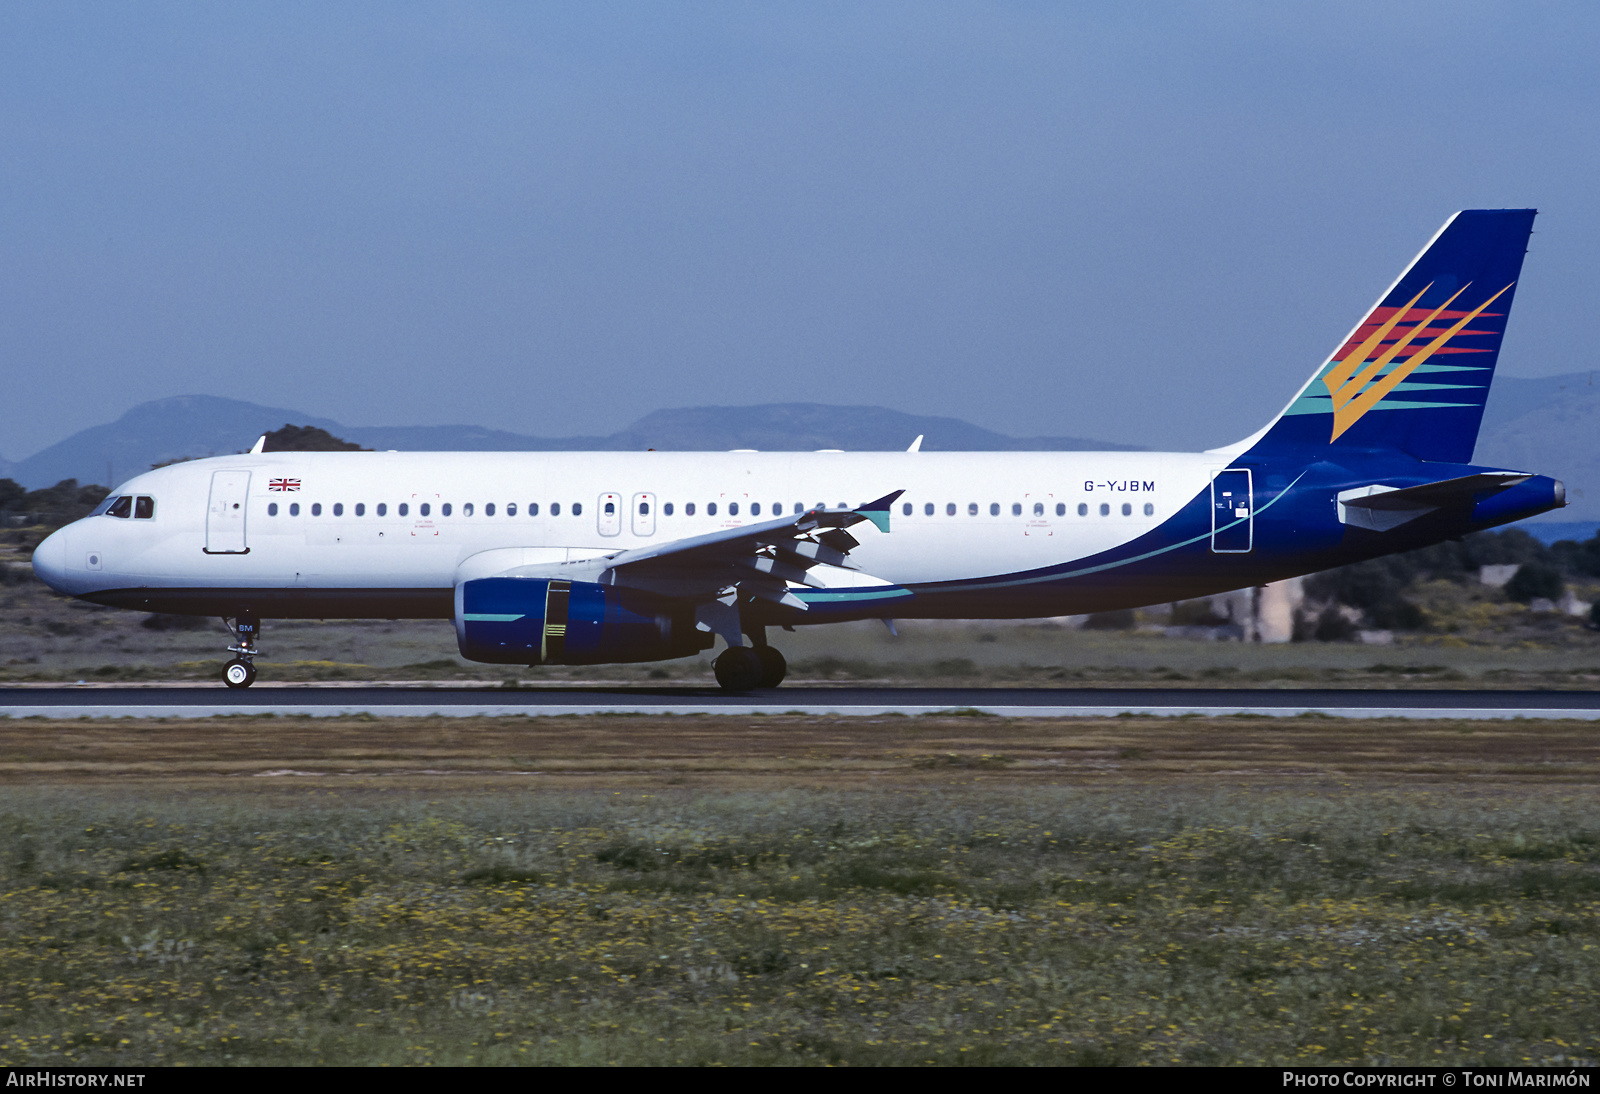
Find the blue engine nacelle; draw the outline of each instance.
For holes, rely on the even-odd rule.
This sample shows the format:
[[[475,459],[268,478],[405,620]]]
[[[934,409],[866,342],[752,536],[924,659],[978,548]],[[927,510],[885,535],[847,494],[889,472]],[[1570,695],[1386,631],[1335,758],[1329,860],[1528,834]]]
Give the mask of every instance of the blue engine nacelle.
[[[713,645],[713,636],[695,630],[693,607],[629,589],[590,583],[540,579],[492,577],[463,581],[455,589],[455,623],[461,656],[473,661],[525,665],[554,664],[590,664],[661,660],[692,655]]]

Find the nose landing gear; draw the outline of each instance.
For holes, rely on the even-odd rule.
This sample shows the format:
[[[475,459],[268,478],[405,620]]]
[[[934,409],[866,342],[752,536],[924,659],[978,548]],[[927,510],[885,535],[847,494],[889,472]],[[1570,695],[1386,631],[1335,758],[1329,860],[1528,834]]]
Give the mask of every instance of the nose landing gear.
[[[236,689],[249,687],[256,680],[256,671],[253,661],[259,652],[255,644],[260,624],[258,617],[250,613],[241,613],[229,626],[235,638],[235,644],[228,646],[229,651],[238,655],[223,665],[222,678],[227,687]]]

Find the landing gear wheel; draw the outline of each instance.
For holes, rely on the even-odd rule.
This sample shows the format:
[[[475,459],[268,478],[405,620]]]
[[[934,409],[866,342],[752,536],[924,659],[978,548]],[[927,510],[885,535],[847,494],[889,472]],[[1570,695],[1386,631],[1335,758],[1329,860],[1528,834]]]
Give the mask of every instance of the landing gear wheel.
[[[726,691],[748,691],[762,686],[764,668],[761,658],[750,647],[736,646],[725,650],[713,663],[714,673],[720,686]]]
[[[754,647],[754,651],[759,661],[762,669],[759,688],[774,688],[780,685],[786,675],[787,669],[786,661],[780,651],[770,646]]]
[[[254,681],[256,677],[256,671],[253,664],[240,658],[236,658],[227,662],[223,668],[223,680],[229,688],[240,689],[249,687]]]

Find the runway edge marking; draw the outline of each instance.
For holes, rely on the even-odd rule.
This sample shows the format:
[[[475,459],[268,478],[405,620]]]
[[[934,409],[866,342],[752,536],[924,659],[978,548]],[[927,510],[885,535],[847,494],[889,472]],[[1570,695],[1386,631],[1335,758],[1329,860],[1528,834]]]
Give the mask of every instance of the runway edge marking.
[[[1600,720],[1600,708],[1552,707],[1548,708],[1269,706],[1012,706],[862,705],[828,704],[795,706],[771,705],[523,705],[489,704],[441,707],[428,704],[360,705],[146,705],[94,705],[2,706],[0,717],[69,720],[104,718],[203,718],[225,716],[295,716],[323,718],[361,716],[418,717],[552,717],[582,715],[733,716],[788,714],[853,717],[893,715],[919,716],[980,714],[1005,718],[1111,717],[1124,716],[1164,717],[1230,717],[1245,716],[1290,718],[1308,715],[1356,719],[1481,720]]]

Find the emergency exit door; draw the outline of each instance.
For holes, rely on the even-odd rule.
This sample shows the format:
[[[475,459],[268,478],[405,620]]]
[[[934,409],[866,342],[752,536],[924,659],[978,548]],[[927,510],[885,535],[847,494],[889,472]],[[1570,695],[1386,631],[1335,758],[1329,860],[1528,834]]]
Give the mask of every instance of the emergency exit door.
[[[599,534],[603,536],[616,536],[620,534],[622,526],[622,496],[612,491],[600,494],[597,503],[597,521]]]
[[[639,493],[634,495],[631,508],[633,534],[637,536],[653,536],[655,532],[655,519],[656,499],[654,493]]]

